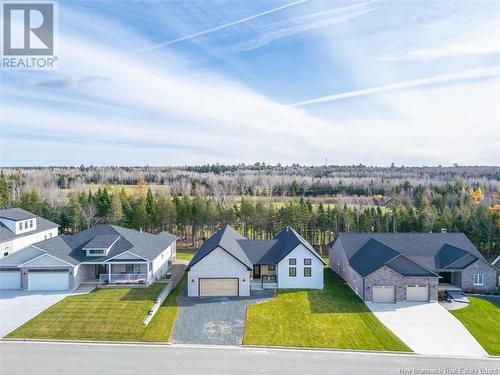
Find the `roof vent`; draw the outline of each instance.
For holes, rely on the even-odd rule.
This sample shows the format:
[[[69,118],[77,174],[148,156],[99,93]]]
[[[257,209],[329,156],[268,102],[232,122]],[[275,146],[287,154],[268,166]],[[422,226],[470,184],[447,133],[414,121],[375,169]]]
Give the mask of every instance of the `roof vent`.
[[[447,233],[447,229],[445,228],[441,228],[441,233]]]

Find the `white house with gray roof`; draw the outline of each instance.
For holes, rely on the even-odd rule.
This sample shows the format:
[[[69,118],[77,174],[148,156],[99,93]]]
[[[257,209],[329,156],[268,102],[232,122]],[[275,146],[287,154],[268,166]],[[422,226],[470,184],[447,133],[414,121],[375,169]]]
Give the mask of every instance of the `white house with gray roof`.
[[[390,303],[399,302],[420,302],[437,300],[438,289],[462,289],[484,291],[495,289],[496,279],[495,269],[487,263],[483,256],[463,233],[341,233],[329,249],[330,268],[344,279],[357,295],[365,301]]]
[[[58,229],[59,225],[20,208],[0,209],[0,259],[21,249],[32,244],[42,241],[46,239],[58,236]]]
[[[192,259],[187,268],[188,276],[188,296],[192,297],[205,296],[250,296],[251,290],[262,289],[290,288],[311,289],[323,289],[323,268],[325,263],[313,247],[294,230],[290,227],[286,227],[271,240],[249,240],[228,225],[203,243]]]
[[[101,224],[72,235],[64,235],[49,239],[29,246],[0,260],[0,278],[4,278],[3,289],[41,290],[74,290],[83,282],[119,285],[142,284],[146,285],[155,280],[159,280],[167,271],[175,259],[176,253],[176,237],[168,232],[152,234],[112,225]]]

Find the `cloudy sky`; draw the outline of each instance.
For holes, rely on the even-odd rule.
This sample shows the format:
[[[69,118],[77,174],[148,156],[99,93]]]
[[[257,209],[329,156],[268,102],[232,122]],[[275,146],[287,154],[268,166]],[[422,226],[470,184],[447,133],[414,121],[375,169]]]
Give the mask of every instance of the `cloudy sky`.
[[[1,165],[172,165],[266,161],[270,163],[333,164],[403,165],[500,164],[500,1],[339,1],[335,0],[263,1],[86,1],[59,1],[59,69],[55,71],[1,71]]]

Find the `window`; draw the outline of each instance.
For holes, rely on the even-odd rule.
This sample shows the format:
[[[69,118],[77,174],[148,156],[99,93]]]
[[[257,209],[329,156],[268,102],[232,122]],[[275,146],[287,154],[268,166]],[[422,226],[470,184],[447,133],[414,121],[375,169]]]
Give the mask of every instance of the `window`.
[[[312,271],[311,267],[304,267],[304,277],[311,277],[311,271],[312,273],[311,269]]]
[[[311,258],[305,258],[304,261],[304,265],[311,265]]]
[[[24,229],[28,229],[28,221],[25,221],[24,224]]]
[[[140,273],[140,264],[126,264],[126,273],[133,273],[135,274]]]
[[[296,265],[296,258],[289,258],[289,265]]]
[[[23,229],[23,225],[21,221],[19,224],[19,230],[22,230]]]
[[[30,220],[30,228],[34,227],[33,226],[33,220]]]
[[[296,277],[296,267],[289,267],[289,277]]]
[[[9,253],[8,252],[4,252],[3,256],[7,256]]]
[[[474,285],[476,285],[480,286],[484,285],[484,274],[474,274]]]
[[[52,238],[52,233],[49,233],[48,236],[49,239]]]
[[[89,249],[88,252],[89,255],[103,255],[105,254],[105,250],[99,249]]]
[[[269,265],[268,268],[269,271],[275,271],[275,266],[273,265]]]

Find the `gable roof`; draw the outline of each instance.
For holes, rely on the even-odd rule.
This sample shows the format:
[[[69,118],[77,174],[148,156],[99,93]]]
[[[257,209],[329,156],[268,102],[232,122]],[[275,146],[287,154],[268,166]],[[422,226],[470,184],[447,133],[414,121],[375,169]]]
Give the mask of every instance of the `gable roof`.
[[[324,263],[321,257],[308,242],[304,239],[292,228],[288,226],[279,232],[273,240],[250,240],[243,236],[227,224],[223,229],[217,232],[203,243],[190,262],[186,270],[188,270],[211,252],[218,247],[222,248],[250,269],[255,265],[276,265],[300,244],[304,245],[315,256]]]
[[[400,274],[407,277],[428,277],[439,276],[432,272],[417,264],[403,255],[399,255],[388,262],[384,264]]]
[[[385,264],[392,259],[399,255],[399,253],[393,249],[373,239],[369,239],[351,258],[349,263],[354,270],[363,277],[367,276]]]
[[[405,256],[419,265],[427,269],[432,271],[441,269],[468,254],[474,255],[477,259],[485,259],[466,236],[462,233],[341,233],[336,241],[340,241],[349,261],[371,238],[382,244]]]
[[[244,265],[250,270],[254,266],[240,245],[239,240],[245,240],[247,239],[227,224],[223,229],[217,232],[204,242],[192,258],[186,269],[188,271],[198,262],[217,248],[220,247]]]

